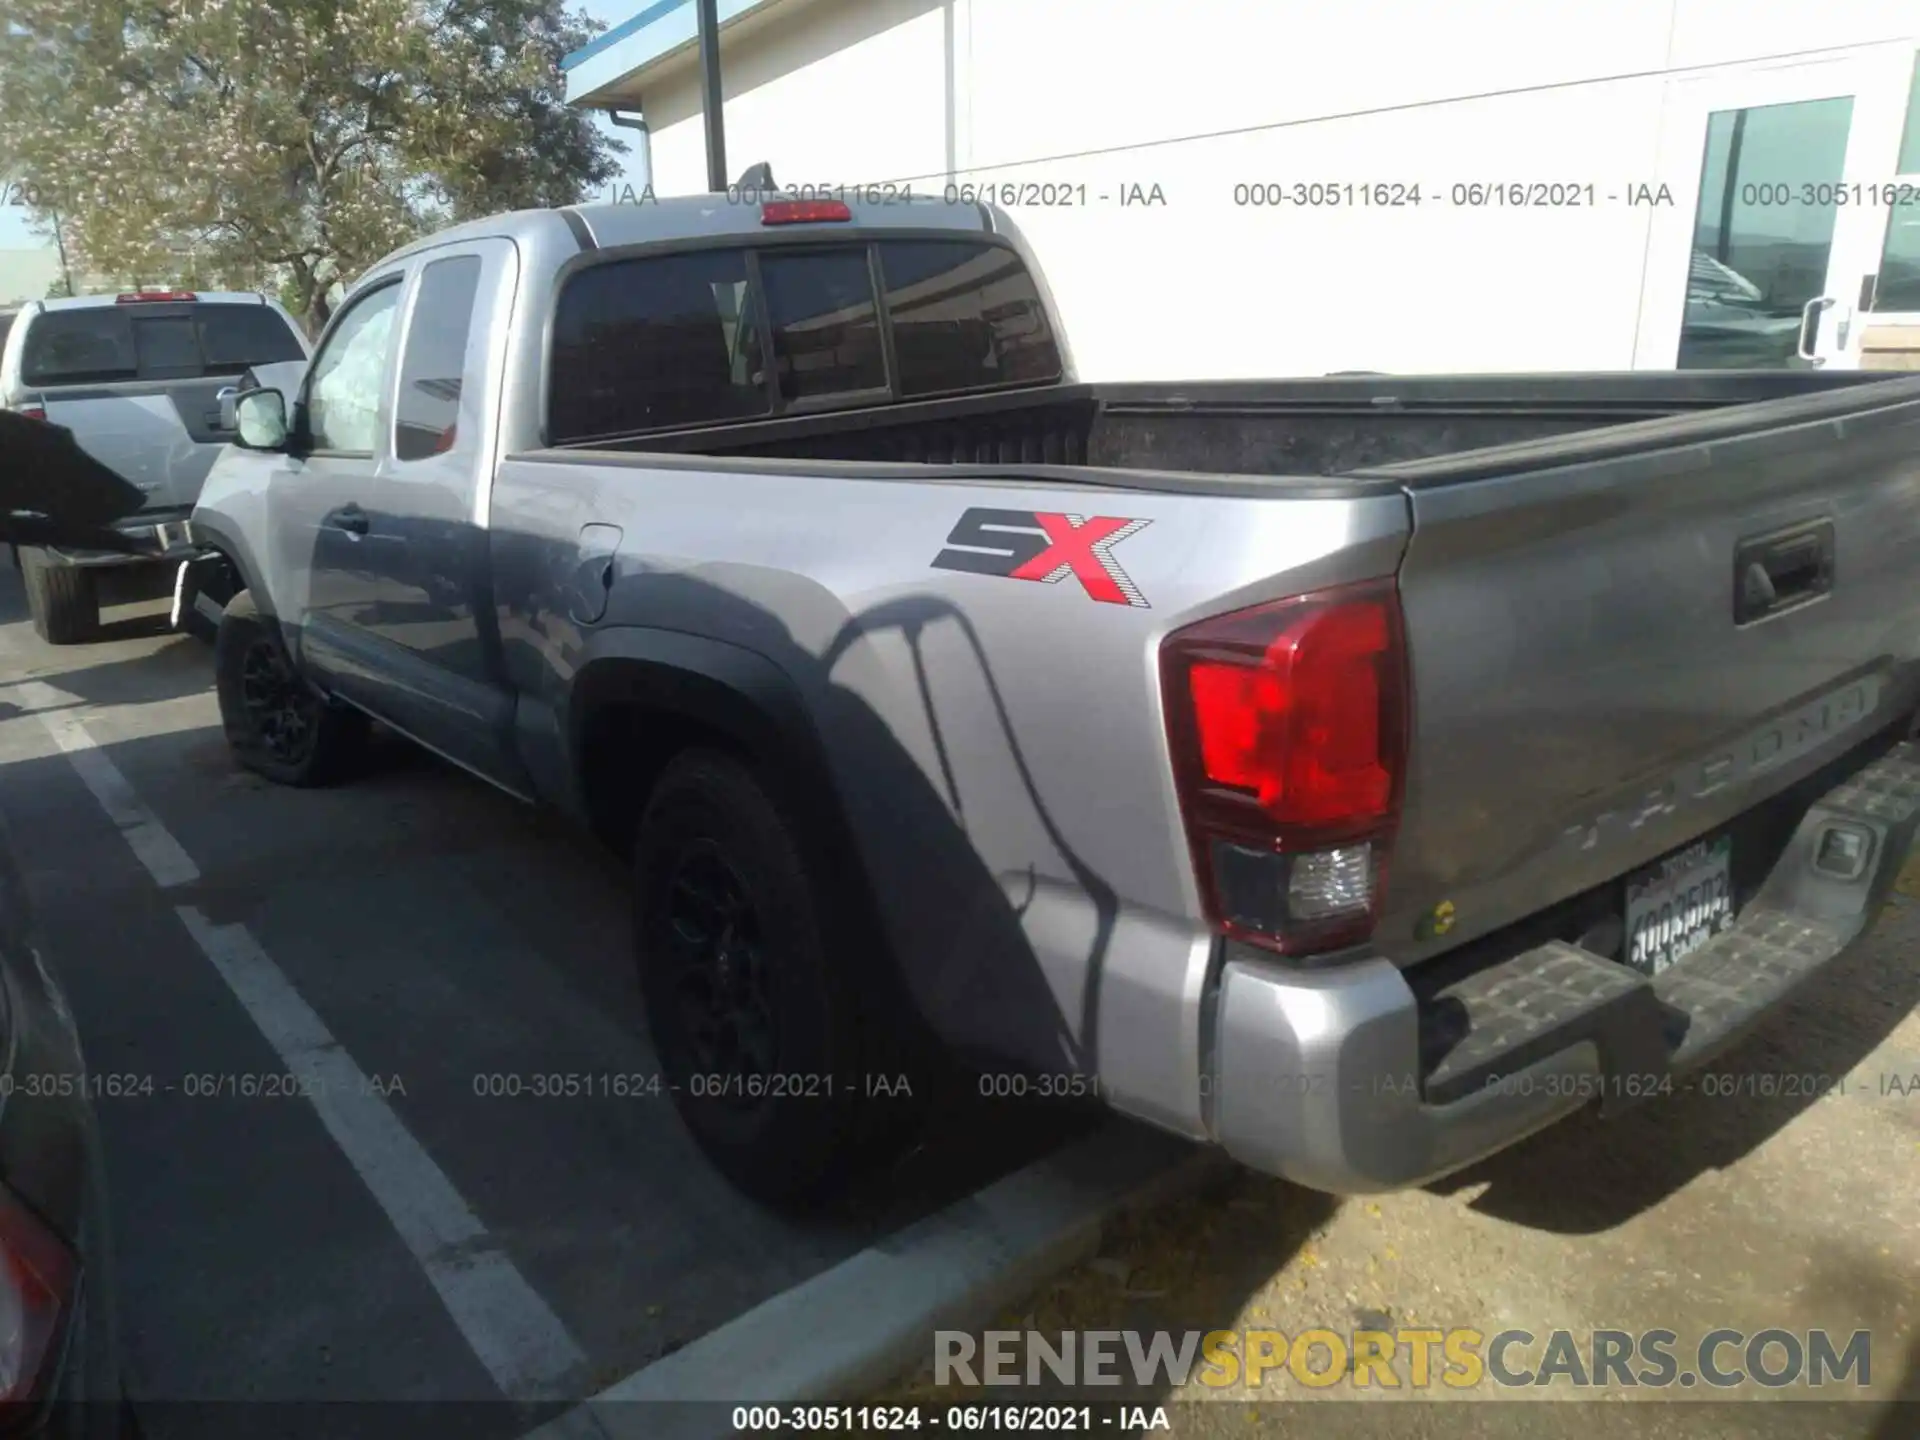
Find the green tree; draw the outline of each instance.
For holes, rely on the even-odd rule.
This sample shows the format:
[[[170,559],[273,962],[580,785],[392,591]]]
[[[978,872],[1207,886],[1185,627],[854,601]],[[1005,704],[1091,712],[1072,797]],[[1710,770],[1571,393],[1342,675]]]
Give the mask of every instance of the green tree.
[[[58,213],[76,272],[166,282],[195,281],[277,292],[317,331],[339,288],[392,248],[445,223],[503,210],[573,203],[617,174],[623,145],[601,134],[586,114],[566,108],[557,60],[599,28],[558,0],[0,0],[0,167],[18,178],[36,211]]]

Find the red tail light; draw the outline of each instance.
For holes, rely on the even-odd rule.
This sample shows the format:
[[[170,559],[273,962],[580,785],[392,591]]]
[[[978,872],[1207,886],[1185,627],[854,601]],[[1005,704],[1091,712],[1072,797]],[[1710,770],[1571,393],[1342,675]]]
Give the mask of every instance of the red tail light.
[[[1398,817],[1407,742],[1406,661],[1397,592],[1390,581],[1311,594],[1210,619],[1171,634],[1161,646],[1162,683],[1176,782],[1208,917],[1223,933],[1290,955],[1319,953],[1357,943],[1370,936],[1383,894],[1388,851]]]
[[[194,301],[198,298],[196,292],[185,290],[163,290],[122,293],[116,295],[116,303],[122,304],[152,302],[167,302]]]
[[[765,226],[799,223],[828,222],[847,222],[852,220],[851,210],[844,202],[831,200],[804,200],[794,201],[770,202],[763,205],[761,223]]]
[[[46,421],[47,415],[44,406],[35,405],[18,406],[17,413],[34,420]]]
[[[72,1298],[76,1276],[74,1260],[67,1248],[37,1217],[8,1192],[0,1188],[0,1405],[14,1405],[33,1397],[49,1359],[58,1352],[58,1343]]]

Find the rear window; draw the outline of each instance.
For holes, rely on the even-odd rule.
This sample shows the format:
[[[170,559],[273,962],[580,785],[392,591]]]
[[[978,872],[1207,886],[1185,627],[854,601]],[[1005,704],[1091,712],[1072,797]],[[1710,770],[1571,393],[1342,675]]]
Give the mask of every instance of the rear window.
[[[1033,280],[1016,254],[1004,248],[961,241],[900,241],[879,245],[902,395],[920,397],[1004,384],[1042,382],[1060,377],[1060,355]]]
[[[586,268],[567,281],[557,304],[550,375],[549,439],[554,444],[838,406],[942,395],[1059,379],[1062,360],[1034,281],[1017,255],[1003,246],[965,240],[889,241],[867,244],[708,251],[606,262]],[[876,268],[885,294],[885,319],[876,295]],[[892,373],[883,325],[892,332]]]
[[[761,264],[781,398],[787,404],[874,391],[886,391],[887,377],[866,247],[855,249],[764,255]]]
[[[211,302],[148,308],[136,305],[47,311],[35,316],[27,333],[22,363],[22,382],[32,386],[236,375],[250,366],[305,358],[298,338],[286,320],[267,305]]]
[[[593,266],[572,277],[557,301],[550,378],[549,427],[556,442],[760,415],[771,408],[760,353],[759,325],[750,304],[746,253],[738,250],[720,250]]]

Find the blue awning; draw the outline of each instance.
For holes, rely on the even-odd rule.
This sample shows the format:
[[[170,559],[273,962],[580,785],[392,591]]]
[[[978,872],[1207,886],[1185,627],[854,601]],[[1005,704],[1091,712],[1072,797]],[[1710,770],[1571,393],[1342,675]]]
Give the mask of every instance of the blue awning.
[[[697,9],[693,0],[657,0],[560,60],[567,81],[566,96],[568,103],[632,101],[644,72],[666,58],[698,43]],[[771,7],[783,0],[718,0],[717,11],[722,28],[748,15]]]

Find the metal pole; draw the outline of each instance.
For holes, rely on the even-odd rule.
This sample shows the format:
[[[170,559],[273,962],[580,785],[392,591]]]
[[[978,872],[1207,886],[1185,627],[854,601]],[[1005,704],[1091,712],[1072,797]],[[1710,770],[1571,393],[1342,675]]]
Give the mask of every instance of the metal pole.
[[[644,174],[644,185],[652,185],[652,164],[650,126],[643,112],[629,112],[612,107],[608,112],[611,123],[615,126],[634,130],[639,133],[639,152]]]
[[[702,79],[702,101],[705,125],[708,189],[714,193],[725,193],[728,184],[725,150],[717,8],[717,0],[696,0]]]
[[[67,296],[71,296],[75,293],[58,210],[50,211],[63,285]]]

